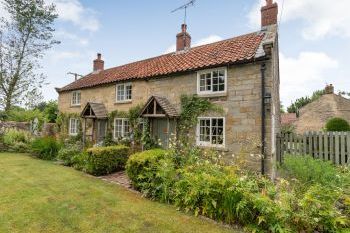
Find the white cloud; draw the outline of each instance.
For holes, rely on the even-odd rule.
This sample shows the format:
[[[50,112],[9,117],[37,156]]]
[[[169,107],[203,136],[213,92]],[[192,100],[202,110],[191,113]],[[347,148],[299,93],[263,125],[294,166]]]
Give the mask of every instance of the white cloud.
[[[56,62],[64,60],[73,59],[82,58],[83,56],[80,52],[64,51],[53,51],[49,53],[49,58],[50,58],[52,62]]]
[[[302,34],[305,39],[313,40],[325,37],[326,36],[335,36],[350,37],[350,13],[349,15],[350,4],[350,0],[339,0],[335,1],[325,0],[284,0],[284,7],[282,15],[282,22],[285,22],[295,20],[303,20]],[[265,4],[265,0],[256,0],[256,4],[252,8],[248,15],[249,21],[252,27],[256,28],[260,27],[260,7]],[[281,9],[283,0],[275,0],[279,5],[279,17],[281,14],[282,9]]]
[[[69,21],[83,30],[93,31],[97,31],[99,28],[100,24],[97,18],[96,17],[96,12],[93,10],[89,8],[84,7],[80,1],[78,0],[47,0],[45,1],[49,3],[53,3],[56,5],[56,9],[60,19],[64,21]]]
[[[60,37],[59,38],[72,40],[76,42],[80,45],[83,46],[87,46],[89,44],[89,40],[85,38],[83,38],[75,34],[68,32],[64,30],[59,30],[55,32],[56,36]]]
[[[303,96],[310,95],[314,91],[319,89],[323,89],[327,83],[334,83],[334,77],[330,76],[335,69],[338,68],[338,61],[330,57],[326,54],[321,52],[302,52],[295,58],[287,57],[281,53],[280,56],[280,65],[281,87],[280,94],[281,92],[281,98],[283,105],[288,106],[294,100]]]
[[[223,38],[217,35],[211,35],[207,37],[206,37],[194,42],[191,46],[194,47],[203,45],[212,43],[223,40]],[[165,53],[170,53],[176,51],[176,44],[174,44],[172,45],[166,49]]]

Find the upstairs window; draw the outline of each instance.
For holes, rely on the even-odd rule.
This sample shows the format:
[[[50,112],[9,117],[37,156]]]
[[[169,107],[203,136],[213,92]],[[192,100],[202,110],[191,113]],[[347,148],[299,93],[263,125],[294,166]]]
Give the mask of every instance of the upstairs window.
[[[116,87],[116,102],[132,101],[132,84],[130,83],[126,83],[128,84],[118,84]]]
[[[130,128],[129,121],[127,118],[115,118],[114,123],[114,138],[117,139],[122,138],[129,137]]]
[[[79,120],[75,118],[70,118],[69,123],[69,135],[74,136],[76,136],[78,134],[78,130]]]
[[[79,91],[74,91],[73,93],[72,91],[72,95],[71,104],[73,106],[77,106],[81,105],[81,92]]]
[[[198,94],[209,94],[222,93],[226,92],[227,78],[227,72],[226,68],[221,68],[219,69],[215,69],[204,71],[198,72],[197,77],[197,90]]]
[[[224,118],[220,117],[219,118],[213,117],[202,117],[204,118],[199,118],[199,120],[197,128],[197,144],[200,146],[220,147],[224,147],[224,143],[225,139],[224,137],[225,125]]]

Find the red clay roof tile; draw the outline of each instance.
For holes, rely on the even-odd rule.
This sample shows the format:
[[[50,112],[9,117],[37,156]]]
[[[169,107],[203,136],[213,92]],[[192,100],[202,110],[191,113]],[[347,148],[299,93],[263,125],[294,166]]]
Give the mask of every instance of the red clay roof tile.
[[[214,43],[196,47],[194,47],[187,51],[171,53],[156,57],[116,67],[104,70],[97,73],[91,73],[80,79],[62,88],[57,89],[58,92],[68,91],[97,86],[99,85],[133,79],[141,79],[181,72],[202,69],[208,67],[252,61],[264,37],[263,33],[257,32]]]

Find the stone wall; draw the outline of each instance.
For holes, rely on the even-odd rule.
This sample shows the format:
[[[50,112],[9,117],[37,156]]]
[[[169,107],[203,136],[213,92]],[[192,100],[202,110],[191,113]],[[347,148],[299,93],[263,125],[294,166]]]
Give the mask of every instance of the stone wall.
[[[216,104],[220,105],[224,108],[225,126],[225,148],[221,149],[227,155],[227,159],[232,161],[232,153],[237,158],[242,153],[249,166],[257,170],[261,169],[261,159],[249,155],[260,153],[261,131],[261,63],[254,63],[252,64],[229,66],[227,68],[227,78],[228,86],[226,94],[214,97],[206,97]],[[182,94],[192,95],[197,93],[197,72],[193,72],[185,74],[168,77],[163,77],[146,80],[136,80],[132,82],[133,100],[130,102],[121,104],[115,102],[116,97],[115,84],[81,90],[81,99],[82,105],[78,107],[74,107],[70,106],[71,96],[71,92],[59,93],[59,111],[69,113],[80,113],[85,105],[88,101],[104,103],[108,112],[116,110],[126,111],[131,107],[140,104],[144,104],[151,95],[157,95],[166,97],[180,112],[180,98]],[[266,73],[266,87],[270,93],[274,91],[272,72],[273,67],[271,63],[268,63]],[[271,120],[272,116],[269,111],[267,114],[267,142],[268,152],[271,153]],[[206,114],[212,116],[218,113]]]
[[[15,122],[11,121],[3,122],[5,121],[0,121],[0,134],[2,134],[9,129],[15,129],[19,130],[30,131],[30,123],[28,122]]]

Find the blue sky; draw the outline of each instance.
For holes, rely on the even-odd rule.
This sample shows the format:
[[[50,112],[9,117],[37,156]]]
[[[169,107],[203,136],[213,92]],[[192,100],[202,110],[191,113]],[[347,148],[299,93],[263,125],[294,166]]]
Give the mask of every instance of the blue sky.
[[[186,0],[151,0],[143,1],[137,0],[45,0],[49,2],[54,2],[57,6],[59,17],[56,23],[56,37],[62,43],[50,50],[43,61],[43,71],[47,76],[48,84],[43,91],[46,100],[58,98],[53,87],[61,87],[72,81],[73,77],[69,76],[66,72],[76,72],[82,74],[86,74],[92,71],[92,61],[96,56],[96,52],[101,52],[107,68],[162,54],[173,49],[175,41],[175,36],[180,30],[180,26],[183,21],[183,12],[169,13],[172,10],[188,1]],[[350,66],[348,60],[350,49],[350,15],[347,11],[350,7],[350,0],[331,1],[327,0],[283,0],[277,0],[280,8],[280,32],[281,98],[284,105],[289,105],[291,101],[299,97],[309,94],[314,90],[323,88],[326,84],[333,83],[336,90],[345,90],[350,91]],[[188,10],[188,30],[192,37],[192,44],[196,45],[228,38],[260,29],[260,6],[264,4],[265,0],[197,0],[196,5]]]

